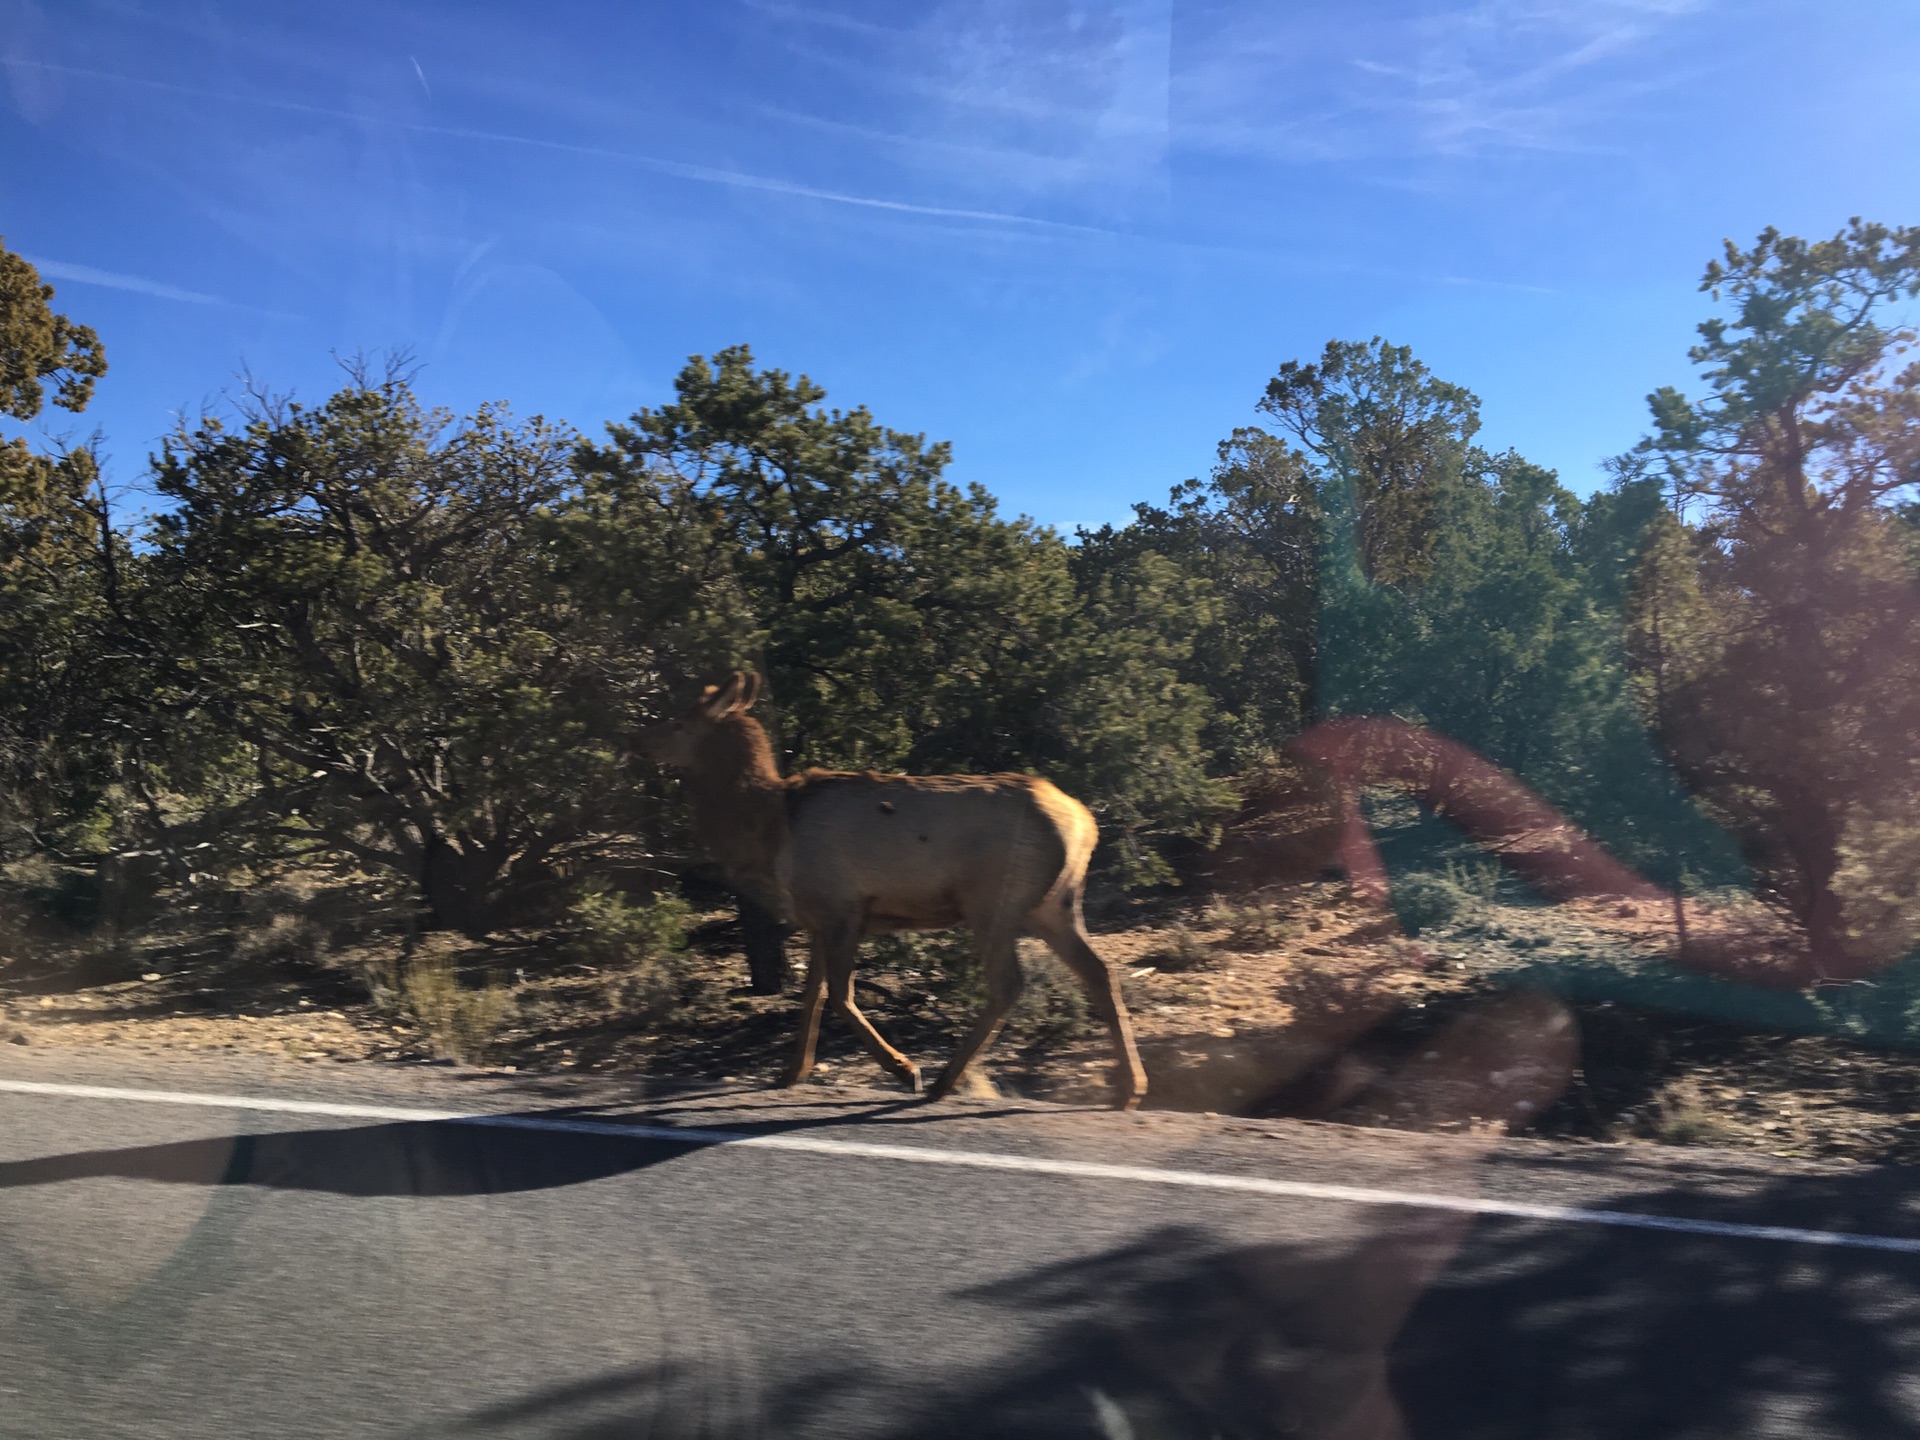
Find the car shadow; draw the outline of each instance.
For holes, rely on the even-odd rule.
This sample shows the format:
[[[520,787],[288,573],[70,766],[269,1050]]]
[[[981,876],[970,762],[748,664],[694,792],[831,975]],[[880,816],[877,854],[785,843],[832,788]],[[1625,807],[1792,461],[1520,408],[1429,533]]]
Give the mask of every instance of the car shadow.
[[[567,1187],[642,1170],[700,1149],[729,1144],[698,1123],[683,1126],[701,1133],[683,1142],[661,1134],[661,1120],[649,1115],[609,1116],[602,1107],[585,1106],[510,1112],[472,1119],[410,1121],[239,1134],[0,1162],[0,1190],[98,1178],[118,1178],[203,1186],[250,1186],[364,1197],[382,1196],[430,1198],[511,1193]],[[740,1138],[838,1130],[885,1120],[888,1129],[946,1119],[909,1100],[864,1105],[848,1113],[752,1121],[726,1120],[725,1134]],[[622,1119],[648,1125],[648,1133],[617,1133]],[[965,1111],[966,1119],[992,1117],[996,1110]],[[584,1120],[592,1129],[546,1129]]]

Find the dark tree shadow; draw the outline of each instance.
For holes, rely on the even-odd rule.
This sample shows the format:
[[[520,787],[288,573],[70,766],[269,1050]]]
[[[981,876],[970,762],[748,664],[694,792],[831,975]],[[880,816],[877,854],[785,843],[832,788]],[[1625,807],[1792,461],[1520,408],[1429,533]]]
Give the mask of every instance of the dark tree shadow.
[[[1202,1230],[1171,1226],[1122,1247],[960,1295],[953,1324],[968,1325],[968,1306],[1012,1312],[1022,1340],[980,1386],[900,1397],[867,1390],[847,1370],[822,1371],[764,1399],[765,1409],[717,1423],[710,1398],[726,1377],[708,1377],[700,1413],[673,1411],[688,1377],[608,1376],[614,1410],[580,1414],[585,1394],[557,1393],[475,1417],[455,1433],[496,1434],[510,1414],[531,1433],[592,1439],[638,1433],[716,1437],[844,1433],[846,1414],[862,1415],[859,1433],[927,1440],[1077,1436],[1158,1440],[1280,1436],[1383,1440],[1390,1436],[1644,1440],[1767,1434],[1881,1440],[1920,1435],[1920,1258],[1853,1249],[1518,1221],[1382,1212],[1377,1231],[1342,1244],[1226,1245]],[[1908,1208],[1907,1176],[1885,1173],[1769,1184],[1737,1199],[1709,1203],[1654,1191],[1631,1198],[1630,1208],[1757,1223],[1889,1230]]]
[[[834,1434],[833,1410],[845,1402],[857,1379],[849,1373],[830,1371],[795,1382],[766,1397],[740,1376],[713,1366],[665,1363],[609,1372],[583,1381],[556,1386],[428,1428],[422,1436],[505,1440],[526,1435],[551,1440],[734,1440],[804,1434]]]
[[[1022,1349],[1032,1360],[982,1391],[932,1407],[902,1433],[917,1437],[1006,1436],[1206,1437],[1375,1435],[1371,1418],[1391,1412],[1386,1385],[1388,1345],[1423,1275],[1444,1256],[1456,1227],[1451,1218],[1401,1217],[1407,1223],[1355,1245],[1230,1247],[1202,1231],[1170,1227],[1119,1249],[975,1292],[969,1298],[989,1306],[1049,1317],[1053,1325],[1043,1339]]]
[[[1190,1231],[1164,1231],[1116,1252],[998,1286],[981,1301],[1061,1317],[1024,1370],[925,1419],[915,1436],[1102,1434],[1169,1436],[1389,1436],[1397,1408],[1410,1435],[1612,1440],[1777,1434],[1887,1440],[1920,1434],[1920,1259],[1861,1250],[1568,1225],[1480,1221],[1431,1284],[1420,1284],[1447,1227],[1402,1215],[1402,1224],[1354,1246],[1222,1246]],[[1896,1178],[1868,1174],[1860,1184],[1772,1185],[1740,1202],[1710,1206],[1715,1219],[1887,1229],[1908,1197]],[[1633,1206],[1672,1214],[1679,1197],[1650,1194]]]
[[[1594,1227],[1480,1220],[1431,1284],[1421,1283],[1448,1237],[1445,1221],[1402,1214],[1370,1239],[1340,1249],[1301,1245],[1225,1247],[1197,1232],[1174,1228],[1096,1258],[1046,1270],[976,1296],[988,1304],[1059,1317],[1026,1366],[984,1392],[945,1404],[906,1434],[923,1435],[1390,1436],[1396,1409],[1413,1436],[1616,1440],[1768,1434],[1881,1440],[1920,1435],[1920,1258],[1852,1249]],[[1751,1223],[1910,1231],[1910,1178],[1882,1173],[1816,1184],[1778,1183],[1738,1201],[1705,1206],[1658,1194],[1637,1196],[1631,1208],[1672,1214],[1688,1208]]]
[[[1842,1436],[1881,1440],[1920,1435],[1920,1258],[1844,1248],[1569,1226],[1485,1225],[1413,1312],[1394,1350],[1393,1383],[1419,1434],[1492,1440],[1549,1435],[1557,1437]],[[1821,1186],[1813,1195],[1779,1184],[1737,1206],[1717,1207],[1713,1218],[1849,1228],[1899,1234],[1913,1230],[1909,1177],[1883,1173]],[[1645,1209],[1676,1209],[1653,1196]]]

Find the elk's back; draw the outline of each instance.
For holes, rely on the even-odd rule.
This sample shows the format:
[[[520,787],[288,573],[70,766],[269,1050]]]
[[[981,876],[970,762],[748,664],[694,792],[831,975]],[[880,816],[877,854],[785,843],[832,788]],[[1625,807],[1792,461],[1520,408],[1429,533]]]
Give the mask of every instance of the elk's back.
[[[789,887],[797,921],[807,928],[857,909],[875,930],[925,928],[1023,917],[1049,895],[1069,889],[1076,897],[1095,838],[1094,820],[1084,807],[1044,780],[1022,775],[920,777],[809,771],[793,780],[789,800]]]

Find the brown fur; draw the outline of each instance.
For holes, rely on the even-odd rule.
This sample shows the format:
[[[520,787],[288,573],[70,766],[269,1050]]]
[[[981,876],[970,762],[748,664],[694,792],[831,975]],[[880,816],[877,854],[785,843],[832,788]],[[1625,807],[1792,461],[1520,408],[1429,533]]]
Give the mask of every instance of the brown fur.
[[[782,778],[763,730],[747,713],[758,693],[758,676],[737,671],[724,686],[711,686],[686,714],[647,733],[642,748],[684,776],[696,830],[734,885],[807,932],[811,948],[798,1047],[782,1084],[796,1084],[811,1070],[822,1008],[830,998],[885,1069],[916,1090],[919,1068],[880,1037],[853,1002],[852,977],[860,940],[868,934],[965,926],[975,935],[988,994],[985,1009],[929,1092],[932,1099],[946,1095],[997,1032],[1023,986],[1015,945],[1022,934],[1040,938],[1080,980],[1113,1036],[1119,1104],[1137,1106],[1147,1084],[1114,974],[1090,947],[1081,912],[1085,873],[1098,833],[1087,809],[1043,779],[1017,774],[917,777],[812,770]]]

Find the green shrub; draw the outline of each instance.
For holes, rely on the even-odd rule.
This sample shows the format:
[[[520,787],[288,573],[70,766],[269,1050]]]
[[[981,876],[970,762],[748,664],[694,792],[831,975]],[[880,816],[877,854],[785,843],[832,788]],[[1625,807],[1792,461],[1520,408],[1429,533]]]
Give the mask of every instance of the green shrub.
[[[575,935],[570,952],[585,963],[624,972],[612,984],[611,999],[623,1014],[648,1024],[663,1018],[680,1002],[683,976],[677,962],[686,949],[692,907],[675,895],[658,894],[639,901],[599,883],[587,887],[568,909]]]
[[[1270,903],[1233,904],[1226,902],[1218,902],[1208,907],[1204,918],[1208,925],[1226,929],[1228,933],[1223,943],[1227,948],[1243,952],[1260,952],[1278,949],[1300,937],[1300,927],[1280,906]]]
[[[1920,1049],[1920,957],[1910,956],[1864,981],[1821,986],[1806,993],[1811,1009],[1818,1018],[1821,1032],[1904,1049]]]
[[[1483,861],[1449,862],[1446,872],[1446,879],[1467,895],[1486,905],[1497,902],[1505,877],[1504,867],[1498,861]]]
[[[1159,945],[1146,957],[1159,969],[1170,972],[1181,972],[1213,968],[1220,963],[1220,957],[1211,945],[1204,941],[1185,924],[1176,922],[1162,930]]]
[[[1040,1038],[1075,1038],[1092,1033],[1100,1028],[1094,1020],[1084,987],[1045,946],[1037,942],[1022,942],[1019,958],[1026,985],[1009,1021],[1011,1030]]]
[[[1407,877],[1394,884],[1392,895],[1393,908],[1404,930],[1411,936],[1444,926],[1458,916],[1467,903],[1467,897],[1460,887],[1443,876],[1429,873],[1419,873]]]
[[[70,931],[83,932],[92,928],[101,918],[101,891],[97,871],[84,867],[57,863],[42,855],[33,855],[6,868],[7,885],[42,914]]]
[[[865,961],[874,968],[924,980],[947,1004],[977,1005],[985,1001],[985,987],[973,935],[965,931],[900,932],[874,937],[864,948]]]
[[[585,963],[607,966],[642,966],[676,955],[685,949],[692,908],[677,896],[657,895],[638,902],[623,893],[598,885],[587,888],[570,906],[568,914],[574,934],[571,951]]]

